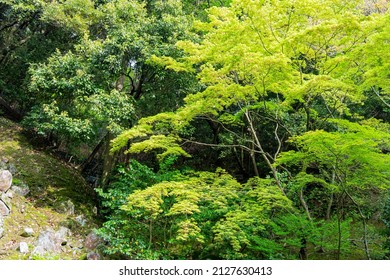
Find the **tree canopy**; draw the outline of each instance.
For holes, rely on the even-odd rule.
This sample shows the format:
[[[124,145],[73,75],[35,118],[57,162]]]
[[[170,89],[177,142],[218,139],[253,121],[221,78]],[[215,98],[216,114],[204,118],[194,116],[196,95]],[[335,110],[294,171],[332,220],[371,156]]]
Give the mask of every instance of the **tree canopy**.
[[[218,1],[138,0],[90,1],[69,0],[60,2],[30,1],[0,1],[3,20],[0,26],[0,68],[0,91],[10,106],[22,112],[25,127],[42,136],[52,145],[76,157],[85,171],[89,165],[96,174],[101,209],[105,220],[98,233],[108,241],[106,253],[113,258],[156,259],[309,259],[384,259],[390,257],[388,214],[390,177],[389,60],[390,15],[387,1],[335,0],[244,0]]]

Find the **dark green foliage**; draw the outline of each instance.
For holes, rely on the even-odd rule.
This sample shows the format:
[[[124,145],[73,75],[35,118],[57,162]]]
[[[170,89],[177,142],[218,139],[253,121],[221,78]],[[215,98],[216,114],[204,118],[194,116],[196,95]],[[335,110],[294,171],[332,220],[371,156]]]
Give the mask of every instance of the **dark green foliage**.
[[[390,197],[388,197],[385,204],[382,216],[382,219],[385,225],[384,235],[386,239],[383,245],[384,247],[386,259],[390,259]]]
[[[389,211],[388,190],[390,185],[389,68],[389,50],[390,19],[387,1],[376,2],[374,10],[369,1],[320,0],[288,1],[207,0],[191,1],[169,0],[98,0],[30,1],[0,0],[0,105],[10,113],[14,108],[23,112],[23,125],[44,138],[52,147],[85,160],[81,167],[103,183],[98,190],[104,223],[98,232],[107,242],[106,253],[113,258],[147,259],[389,259]],[[120,163],[112,177],[109,172]]]

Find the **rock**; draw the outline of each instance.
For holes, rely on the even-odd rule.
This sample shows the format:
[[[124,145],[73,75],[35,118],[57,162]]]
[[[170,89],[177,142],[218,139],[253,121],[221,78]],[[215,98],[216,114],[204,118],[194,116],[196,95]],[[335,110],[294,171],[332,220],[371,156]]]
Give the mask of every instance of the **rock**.
[[[55,253],[53,254],[59,253],[63,250],[60,248],[68,243],[67,237],[71,235],[71,233],[69,229],[65,227],[61,227],[58,231],[54,231],[50,228],[40,233],[37,241],[36,242],[35,247],[31,255],[40,255],[42,256],[46,254]]]
[[[25,242],[20,242],[19,247],[19,251],[24,254],[28,253],[29,251],[28,244]]]
[[[93,250],[97,248],[99,244],[103,243],[102,242],[102,239],[94,232],[92,232],[88,234],[85,240],[85,246],[83,246],[89,250]]]
[[[76,222],[80,224],[81,226],[85,226],[85,225],[87,221],[83,215],[80,215],[75,218]]]
[[[57,243],[61,245],[62,246],[66,245],[68,242],[67,237],[72,235],[69,229],[65,227],[60,227],[60,229],[55,233],[55,237],[57,241]]]
[[[14,197],[14,193],[10,188],[5,194],[7,198],[12,199]]]
[[[8,169],[12,175],[15,175],[18,171],[16,167],[12,164],[9,164],[8,167]]]
[[[0,197],[0,201],[1,199],[8,207],[9,208],[10,208],[11,200],[11,199],[6,193],[2,193]]]
[[[48,252],[42,247],[44,246],[36,246],[35,248],[34,246],[33,252],[32,250],[31,256],[36,255],[42,256],[46,254]]]
[[[33,251],[33,254],[37,254],[42,255],[45,253],[57,253],[61,251],[61,245],[58,241],[53,230],[49,229],[40,233],[37,242],[36,240],[36,245]]]
[[[75,207],[72,201],[70,200],[65,201],[67,202],[62,202],[60,205],[59,210],[64,213],[70,215],[74,215],[75,211]]]
[[[7,170],[0,170],[0,190],[1,192],[5,192],[11,187],[12,183],[12,174]]]
[[[4,170],[7,169],[7,165],[2,161],[0,161],[0,170]]]
[[[19,186],[13,185],[11,188],[12,191],[21,196],[26,196],[30,191],[29,187],[24,183],[20,183],[20,185]]]
[[[81,240],[73,240],[69,245],[70,247],[79,250],[77,249],[82,249],[84,248],[83,241]]]
[[[4,216],[8,216],[10,213],[10,209],[6,203],[4,203],[1,199],[0,202],[0,215]]]
[[[8,169],[8,159],[4,158],[3,157],[0,161],[0,170],[4,170]]]
[[[25,213],[25,210],[26,206],[24,205],[23,204],[20,208],[20,213],[23,213],[21,214]]]
[[[3,225],[4,227],[4,221],[2,216],[0,214],[0,239],[3,235],[4,231]]]
[[[34,230],[32,228],[26,227],[25,227],[22,234],[20,235],[23,237],[30,237],[34,235]]]
[[[100,255],[96,252],[91,252],[87,254],[87,260],[99,260],[101,259]]]

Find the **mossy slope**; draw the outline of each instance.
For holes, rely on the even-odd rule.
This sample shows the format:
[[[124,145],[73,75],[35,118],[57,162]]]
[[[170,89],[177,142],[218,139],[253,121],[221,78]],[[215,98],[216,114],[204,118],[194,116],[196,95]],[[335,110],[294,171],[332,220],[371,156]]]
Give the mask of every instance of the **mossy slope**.
[[[23,182],[29,186],[31,192],[25,197],[15,195],[11,202],[12,211],[10,216],[5,219],[5,230],[4,237],[0,239],[0,259],[26,258],[17,252],[19,242],[24,241],[32,246],[40,231],[44,230],[49,227],[55,230],[61,226],[65,226],[71,229],[73,233],[71,240],[80,243],[95,225],[93,210],[93,193],[77,170],[58,160],[46,152],[35,150],[22,133],[22,128],[13,122],[0,117],[0,160],[4,160],[16,167],[16,173],[13,181],[15,186]],[[65,247],[63,252],[54,258],[79,259],[85,252]],[[27,238],[20,236],[24,227],[32,227],[37,235]],[[74,205],[74,213],[64,213],[63,204],[69,201]],[[82,226],[76,220],[76,216],[86,220],[86,225]]]

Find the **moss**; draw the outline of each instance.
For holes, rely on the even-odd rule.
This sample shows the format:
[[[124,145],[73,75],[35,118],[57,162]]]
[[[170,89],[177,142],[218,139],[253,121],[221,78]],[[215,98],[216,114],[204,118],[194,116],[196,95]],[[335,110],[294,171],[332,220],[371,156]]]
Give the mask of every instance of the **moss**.
[[[19,253],[17,249],[20,242],[24,241],[32,246],[40,232],[49,227],[55,230],[62,226],[68,226],[73,233],[72,239],[84,239],[89,232],[88,227],[96,227],[93,211],[94,204],[92,199],[93,193],[77,170],[73,167],[59,161],[46,152],[35,150],[22,133],[22,128],[16,124],[0,117],[0,160],[5,158],[16,167],[17,171],[12,181],[15,185],[25,183],[29,186],[30,192],[26,198],[15,195],[11,202],[12,210],[10,217],[6,217],[4,226],[5,230],[4,235],[0,240],[0,259],[25,259],[29,257]],[[57,256],[47,256],[42,259],[78,259],[86,252],[81,251],[75,253],[69,248]],[[60,203],[71,200],[75,207],[75,215],[64,214],[59,208]],[[24,227],[32,227],[36,235],[26,238],[20,236]],[[76,215],[83,215],[87,220],[87,225],[83,228],[75,221]]]

